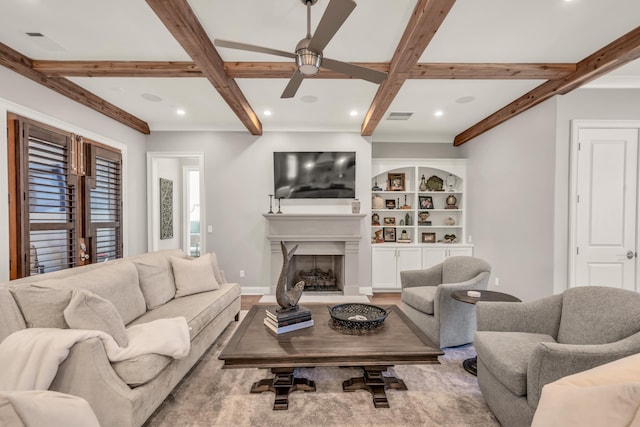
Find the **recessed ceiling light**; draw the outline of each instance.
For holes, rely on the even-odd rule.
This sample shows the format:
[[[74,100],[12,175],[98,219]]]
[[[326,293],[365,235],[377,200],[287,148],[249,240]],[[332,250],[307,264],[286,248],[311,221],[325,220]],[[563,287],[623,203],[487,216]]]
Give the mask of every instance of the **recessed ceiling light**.
[[[272,114],[273,113],[269,110],[264,110],[263,114],[266,116],[271,116]]]
[[[434,112],[434,116],[439,117],[440,117],[444,115],[444,112],[441,110],[437,110]]]
[[[144,99],[148,101],[154,102],[158,102],[162,101],[162,98],[156,95],[148,93],[144,93],[140,96]]]
[[[358,115],[358,112],[356,110],[352,110],[351,112],[350,110],[350,116],[354,117]]]
[[[179,116],[183,116],[186,115],[186,111],[183,109],[180,108],[176,110],[176,114],[181,115]]]
[[[460,104],[469,103],[475,100],[475,97],[473,96],[465,96],[458,98],[455,102]]]

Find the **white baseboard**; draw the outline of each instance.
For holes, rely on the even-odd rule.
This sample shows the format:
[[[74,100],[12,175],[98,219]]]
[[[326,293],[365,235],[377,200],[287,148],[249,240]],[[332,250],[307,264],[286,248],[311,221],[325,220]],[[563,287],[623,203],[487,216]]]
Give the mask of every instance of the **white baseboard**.
[[[241,287],[241,294],[244,295],[265,295],[270,293],[270,287]]]

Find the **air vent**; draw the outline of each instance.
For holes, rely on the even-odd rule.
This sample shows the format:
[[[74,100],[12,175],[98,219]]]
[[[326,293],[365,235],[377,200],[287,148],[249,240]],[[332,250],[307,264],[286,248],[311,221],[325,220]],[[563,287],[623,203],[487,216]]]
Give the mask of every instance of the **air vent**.
[[[31,37],[43,37],[45,36],[41,33],[37,32],[27,32],[26,34]]]
[[[407,120],[414,114],[411,112],[392,112],[387,116],[387,120]]]

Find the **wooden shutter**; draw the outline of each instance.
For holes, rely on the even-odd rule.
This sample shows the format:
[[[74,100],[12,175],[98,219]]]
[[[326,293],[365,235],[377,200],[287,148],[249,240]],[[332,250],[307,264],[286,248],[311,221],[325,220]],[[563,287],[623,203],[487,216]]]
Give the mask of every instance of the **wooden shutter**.
[[[77,176],[73,174],[71,169],[72,147],[73,135],[55,131],[26,122],[22,123],[16,159],[18,164],[16,202],[19,207],[19,222],[17,231],[20,236],[19,247],[18,271],[21,276],[33,275],[72,267],[76,265],[75,249],[77,240],[78,213],[77,196]]]
[[[122,205],[121,188],[122,160],[120,152],[113,151],[94,144],[85,144],[85,155],[87,163],[85,174],[85,235],[93,258],[92,262],[101,262],[122,257]]]

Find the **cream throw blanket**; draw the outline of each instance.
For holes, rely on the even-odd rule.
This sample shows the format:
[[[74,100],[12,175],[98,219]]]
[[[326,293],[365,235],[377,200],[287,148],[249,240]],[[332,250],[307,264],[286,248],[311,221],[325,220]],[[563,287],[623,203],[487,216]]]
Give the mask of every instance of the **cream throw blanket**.
[[[0,345],[0,390],[47,390],[55,377],[59,364],[65,360],[74,344],[81,341],[96,337],[102,340],[109,360],[114,362],[127,360],[141,355],[153,353],[170,356],[179,359],[186,357],[190,349],[190,334],[186,319],[181,317],[166,319],[159,319],[147,323],[135,325],[127,328],[129,344],[126,348],[119,347],[113,338],[104,332],[87,330],[46,328],[29,328],[18,331],[5,338]]]

